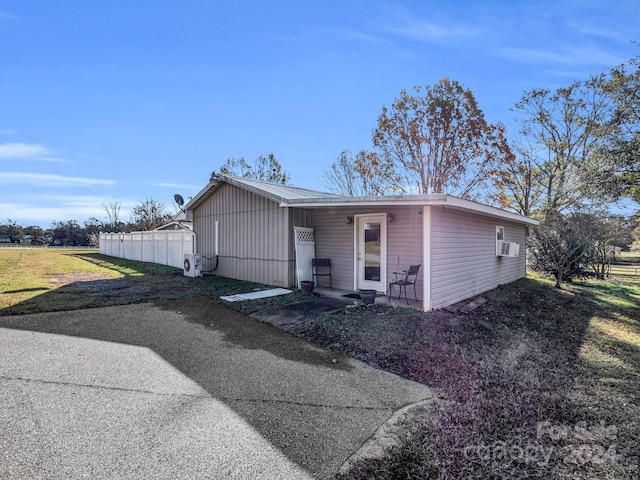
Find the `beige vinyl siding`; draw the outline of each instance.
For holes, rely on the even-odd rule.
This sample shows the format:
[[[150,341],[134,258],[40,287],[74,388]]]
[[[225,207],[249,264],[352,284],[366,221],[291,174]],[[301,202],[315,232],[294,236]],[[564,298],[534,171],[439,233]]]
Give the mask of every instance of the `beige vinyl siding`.
[[[353,212],[341,209],[320,209],[313,212],[313,222],[316,258],[329,258],[331,262],[333,288],[347,290],[353,290],[354,256],[354,234],[355,222],[351,224],[346,224],[346,216],[353,216]],[[328,280],[320,279],[320,285],[324,286]]]
[[[338,289],[349,290],[354,290],[354,237],[356,225],[355,216],[363,214],[378,213],[387,213],[393,215],[393,222],[387,222],[387,283],[391,282],[396,265],[398,269],[406,269],[412,264],[424,264],[422,257],[422,224],[421,207],[385,208],[372,208],[349,209],[345,208],[323,209],[315,210],[313,216],[313,225],[316,242],[316,258],[330,258],[332,263],[333,286]],[[421,269],[418,279],[417,294],[420,301],[423,281],[423,270]],[[354,223],[346,224],[346,216],[354,217]],[[398,292],[397,288],[394,293]]]
[[[423,226],[422,207],[390,208],[389,212],[394,218],[392,222],[387,224],[388,250],[387,262],[388,266],[387,284],[394,280],[393,272],[397,270],[407,270],[411,264],[421,264],[416,284],[416,290],[417,298],[422,301],[422,295],[424,278],[423,243]],[[407,290],[407,295],[410,299],[414,293],[410,286]],[[392,295],[396,297],[399,293],[399,289],[395,287]]]
[[[215,266],[215,221],[219,223],[219,263],[215,274],[226,277],[263,283],[268,285],[287,286],[293,285],[293,280],[291,276],[293,259],[290,246],[292,239],[287,233],[292,218],[288,208],[282,208],[276,203],[248,191],[225,184],[194,211],[194,230],[197,235],[197,252],[208,258],[203,259],[205,271],[209,271]]]
[[[431,207],[431,289],[432,309],[440,308],[471,297],[522,277],[526,275],[525,250],[525,229],[523,225],[443,207]],[[495,256],[496,246],[495,228],[498,224],[505,227],[505,241],[518,242],[521,246],[520,256],[515,258]]]

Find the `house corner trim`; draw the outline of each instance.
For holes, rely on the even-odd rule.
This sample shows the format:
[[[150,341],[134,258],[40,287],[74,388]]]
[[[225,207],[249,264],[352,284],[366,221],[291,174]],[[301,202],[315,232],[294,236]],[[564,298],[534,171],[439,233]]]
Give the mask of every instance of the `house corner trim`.
[[[422,295],[423,299],[423,311],[428,312],[432,310],[431,291],[431,206],[423,206],[423,261],[424,265],[423,274],[423,291]]]

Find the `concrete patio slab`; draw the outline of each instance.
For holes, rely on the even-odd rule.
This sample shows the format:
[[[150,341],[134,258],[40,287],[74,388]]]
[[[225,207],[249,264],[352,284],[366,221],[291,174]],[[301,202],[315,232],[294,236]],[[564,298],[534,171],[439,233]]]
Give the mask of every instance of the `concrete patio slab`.
[[[281,327],[294,325],[305,322],[307,320],[322,315],[340,311],[345,308],[348,304],[353,302],[353,299],[321,296],[287,305],[263,309],[261,311],[251,314],[251,317]]]

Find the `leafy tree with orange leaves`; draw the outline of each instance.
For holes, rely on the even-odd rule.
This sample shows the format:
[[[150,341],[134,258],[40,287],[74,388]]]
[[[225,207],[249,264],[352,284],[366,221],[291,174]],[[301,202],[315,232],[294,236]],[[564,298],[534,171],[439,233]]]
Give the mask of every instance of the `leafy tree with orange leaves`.
[[[514,158],[507,143],[502,124],[488,124],[471,91],[462,87],[458,82],[446,78],[432,86],[414,87],[414,95],[403,89],[390,108],[384,107],[373,132],[373,144],[378,150],[377,154],[357,158],[356,167],[361,175],[385,180],[393,192],[401,194],[410,193],[446,193],[468,198],[488,198],[488,188],[501,178],[499,174]]]

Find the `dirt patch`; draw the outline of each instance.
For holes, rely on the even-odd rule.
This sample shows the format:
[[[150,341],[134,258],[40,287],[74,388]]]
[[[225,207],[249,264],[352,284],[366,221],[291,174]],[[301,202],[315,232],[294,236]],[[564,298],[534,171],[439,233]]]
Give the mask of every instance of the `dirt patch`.
[[[78,282],[86,282],[99,280],[112,279],[113,277],[106,273],[96,272],[76,272],[74,273],[64,274],[50,278],[50,281],[55,284],[59,284],[64,285],[73,283]]]
[[[592,290],[558,290],[540,282],[526,279],[483,294],[487,301],[466,315],[442,310],[426,314],[405,309],[380,306],[351,308],[301,325],[297,332],[330,347],[347,353],[369,364],[438,388],[449,403],[411,430],[401,446],[390,448],[384,458],[357,461],[350,471],[338,477],[343,479],[388,478],[498,479],[517,478],[628,478],[637,471],[636,440],[640,434],[640,383],[638,375],[638,350],[629,343],[605,341],[602,332],[593,331],[593,322],[622,325],[621,318],[637,332],[638,308],[614,311],[615,305],[603,303]],[[584,345],[607,352],[597,358],[617,358],[608,365],[585,358]],[[597,436],[603,428],[608,436]]]
[[[63,287],[69,291],[81,291],[85,292],[110,294],[111,292],[118,291],[125,299],[127,295],[134,295],[137,300],[142,293],[149,292],[145,286],[127,278],[114,278],[108,274],[100,273],[72,273],[54,277],[50,280],[54,285]],[[123,303],[131,303],[129,300]]]

